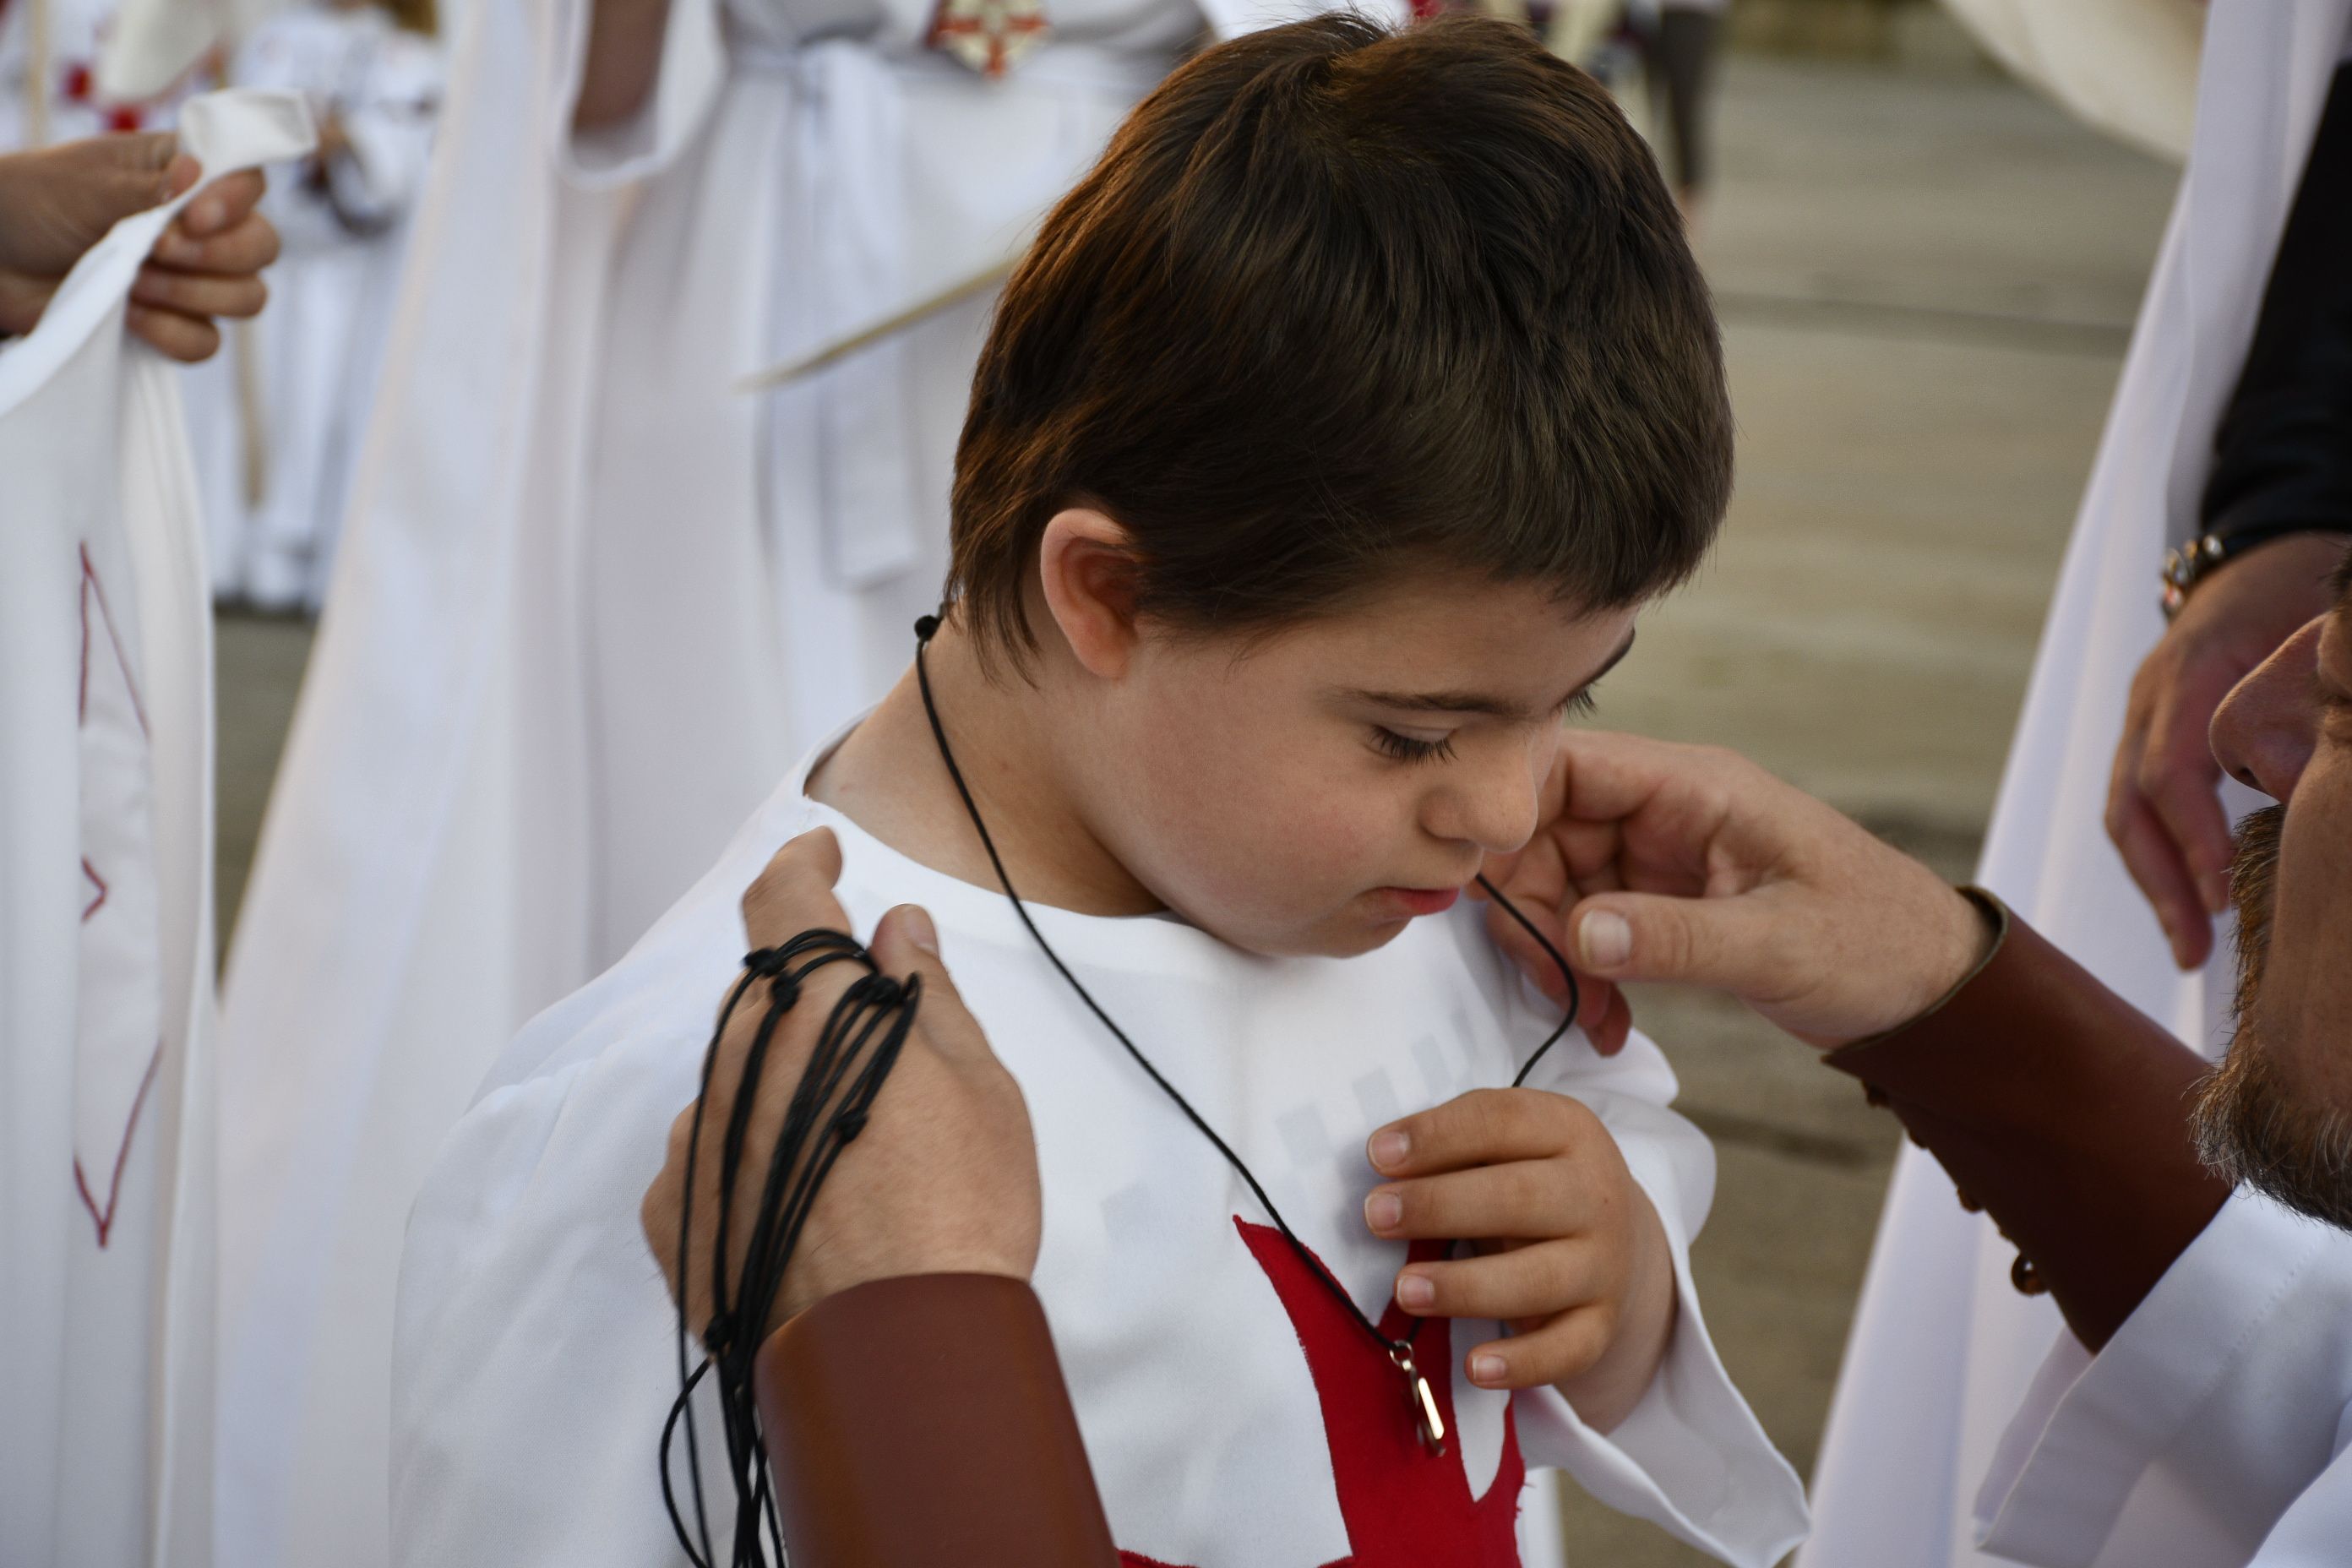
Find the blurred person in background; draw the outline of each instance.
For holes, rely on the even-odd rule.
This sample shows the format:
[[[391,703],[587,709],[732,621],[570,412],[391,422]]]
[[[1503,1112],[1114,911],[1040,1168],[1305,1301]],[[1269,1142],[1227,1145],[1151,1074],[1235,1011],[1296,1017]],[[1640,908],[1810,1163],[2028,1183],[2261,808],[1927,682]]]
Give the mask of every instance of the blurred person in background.
[[[2258,803],[2234,782],[2221,795],[2206,729],[2224,692],[2329,601],[2326,580],[2352,515],[2352,112],[2341,75],[2352,5],[2329,0],[2294,7],[2218,6],[2206,35],[2191,152],[2052,607],[1978,877],[2113,991],[2208,1056],[2229,1036],[2230,979],[2212,954],[2212,916],[2225,902],[2230,818]],[[1799,1558],[1804,1568],[1992,1563],[1973,1543],[1971,1500],[2002,1455],[2011,1414],[2067,1341],[2058,1310],[2012,1284],[2013,1252],[1988,1223],[1964,1211],[1950,1179],[1907,1147],[1899,1159],[1813,1481],[1816,1531]],[[2119,1509],[2101,1567],[2242,1562],[2200,1531],[2199,1478],[2159,1468]],[[2177,550],[2171,589],[2159,577],[2170,545]],[[2076,45],[2095,42],[2086,14]],[[2138,26],[2127,7],[2110,22]]]
[[[273,276],[277,305],[256,329],[266,461],[261,496],[241,514],[215,525],[215,594],[263,609],[316,611],[324,596],[359,447],[383,367],[413,206],[425,180],[444,75],[433,0],[316,0],[280,12],[252,34],[236,55],[232,75],[241,86],[297,91],[310,99],[320,138],[319,152],[273,186],[268,208],[287,249]]]

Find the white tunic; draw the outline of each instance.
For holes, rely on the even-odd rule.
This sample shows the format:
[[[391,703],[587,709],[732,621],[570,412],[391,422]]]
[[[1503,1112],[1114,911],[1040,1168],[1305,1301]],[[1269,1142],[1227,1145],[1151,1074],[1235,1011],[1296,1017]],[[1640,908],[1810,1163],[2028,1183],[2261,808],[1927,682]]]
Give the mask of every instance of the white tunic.
[[[637,1226],[637,1204],[662,1160],[669,1121],[694,1095],[712,1017],[743,949],[740,894],[782,842],[813,826],[831,826],[844,847],[840,898],[858,931],[898,902],[919,901],[935,917],[961,992],[1022,1087],[1037,1139],[1045,1225],[1036,1277],[1118,1544],[1135,1560],[1228,1568],[1511,1565],[1520,1466],[1563,1466],[1598,1496],[1733,1563],[1774,1563],[1803,1530],[1802,1492],[1722,1372],[1689,1282],[1686,1251],[1712,1197],[1712,1150],[1670,1110],[1672,1072],[1646,1039],[1607,1059],[1571,1032],[1537,1068],[1536,1085],[1582,1099],[1611,1128],[1672,1239],[1682,1312],[1668,1361],[1638,1410],[1604,1439],[1550,1389],[1511,1396],[1454,1381],[1461,1357],[1498,1325],[1433,1326],[1423,1364],[1452,1407],[1458,1438],[1442,1460],[1424,1458],[1409,1432],[1394,1370],[1287,1251],[1236,1174],[1102,1029],[1036,950],[1002,896],[913,863],[802,794],[802,773],[775,793],[705,879],[619,965],[527,1027],[444,1148],[418,1201],[403,1269],[395,1381],[394,1530],[398,1563],[641,1567],[680,1562],[654,1468],[655,1442],[677,1387],[672,1310]],[[1503,1084],[1550,1027],[1470,915],[1419,921],[1381,952],[1349,961],[1255,957],[1171,919],[1110,920],[1036,908],[1037,922],[1087,986],[1250,1164],[1293,1226],[1376,1321],[1405,1250],[1371,1237],[1360,1213],[1375,1178],[1360,1150],[1372,1128],[1476,1086]],[[1324,1414],[1368,1397],[1383,1419]]]
[[[124,300],[140,265],[184,199],[124,220],[81,260],[29,336],[0,349],[0,1563],[61,1568],[202,1568],[209,1563],[215,1317],[211,635],[197,494],[173,367],[123,333]],[[303,151],[309,132],[299,100],[227,94],[187,105],[185,135],[208,171],[226,172]]]
[[[2094,1361],[2069,1336],[2043,1366],[2005,1438],[1979,1504],[1989,1550],[2007,1560],[2061,1568],[2111,1564],[2250,1564],[2252,1568],[2318,1568],[2345,1562],[2352,1529],[2352,1238],[2244,1192],[2233,1196]]]
[[[249,330],[259,364],[267,469],[262,496],[236,526],[215,528],[215,594],[274,608],[317,608],[323,597],[358,447],[375,396],[407,238],[407,217],[425,178],[444,71],[436,41],[396,26],[374,6],[341,10],[315,4],[288,10],[258,28],[237,55],[234,76],[242,85],[302,92],[341,123],[351,145],[344,156],[276,170],[264,208],[279,231],[284,249],[269,273],[270,308]]]
[[[2179,974],[2155,919],[2104,833],[2103,810],[2132,673],[2162,632],[2156,570],[2167,544],[2192,533],[2219,415],[2235,383],[2352,9],[2344,0],[2304,5],[2218,5],[2206,43],[2195,145],[2148,291],[2053,605],[1979,875],[2110,987],[2209,1056],[2226,1039],[2227,949],[2204,973]],[[1899,1161],[1814,1479],[1817,1528],[1800,1558],[1804,1568],[1997,1564],[1975,1540],[2000,1489],[1978,1495],[2047,1355],[2081,1355],[2049,1301],[2019,1297],[2008,1280],[2015,1248],[1958,1206],[1952,1184],[1930,1157],[1906,1146]],[[2244,1556],[2210,1552],[2199,1531],[2164,1526],[2200,1505],[2173,1494],[2173,1477],[2157,1473],[2126,1510],[2149,1525],[2122,1529],[2100,1568],[2220,1568]],[[2233,784],[2223,793],[2234,816],[2256,799]]]
[[[516,1027],[613,962],[698,876],[806,744],[877,696],[909,656],[912,619],[940,596],[948,468],[984,310],[977,301],[933,319],[889,348],[765,399],[737,394],[736,380],[991,262],[1096,155],[1113,126],[1202,24],[1189,0],[1057,0],[1055,37],[1003,81],[987,82],[923,47],[925,0],[675,0],[654,100],[637,121],[591,140],[570,136],[589,0],[483,0],[468,8],[386,365],[322,625],[242,911],[225,992],[226,1542],[251,1567],[383,1562],[391,1308],[400,1230],[431,1155]]]

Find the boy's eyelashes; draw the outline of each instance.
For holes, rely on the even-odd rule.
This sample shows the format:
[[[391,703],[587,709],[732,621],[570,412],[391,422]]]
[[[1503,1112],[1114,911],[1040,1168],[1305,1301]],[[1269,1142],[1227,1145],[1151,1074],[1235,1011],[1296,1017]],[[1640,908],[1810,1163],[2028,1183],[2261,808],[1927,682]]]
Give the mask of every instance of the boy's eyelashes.
[[[1384,726],[1373,725],[1372,734],[1375,746],[1385,754],[1399,762],[1416,763],[1449,760],[1454,755],[1454,736],[1450,733],[1438,740],[1422,739],[1402,734]]]
[[[1376,723],[1371,726],[1374,747],[1394,760],[1411,763],[1448,761],[1454,756],[1454,732],[1433,739],[1405,734]],[[1560,705],[1556,716],[1562,721],[1587,717],[1597,709],[1597,700],[1590,686],[1571,696]]]

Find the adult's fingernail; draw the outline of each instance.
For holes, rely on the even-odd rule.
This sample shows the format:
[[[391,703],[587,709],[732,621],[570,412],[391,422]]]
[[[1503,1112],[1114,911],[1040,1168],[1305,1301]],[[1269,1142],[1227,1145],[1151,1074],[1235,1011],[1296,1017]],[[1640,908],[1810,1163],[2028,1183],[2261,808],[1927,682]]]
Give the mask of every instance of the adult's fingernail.
[[[1391,1192],[1381,1191],[1370,1194],[1366,1201],[1364,1210],[1367,1225],[1376,1232],[1384,1232],[1393,1228],[1401,1223],[1402,1208],[1401,1197]]]
[[[209,232],[217,228],[226,221],[226,209],[218,197],[204,196],[193,203],[187,210],[187,223],[192,231]]]
[[[1370,1163],[1377,1168],[1384,1170],[1395,1168],[1404,1161],[1410,1150],[1409,1136],[1403,1131],[1392,1129],[1375,1133],[1368,1142],[1368,1154]]]
[[[901,917],[905,933],[909,942],[919,950],[935,957],[939,956],[939,939],[933,923],[926,911],[918,907],[908,906]]]
[[[1622,966],[1631,957],[1632,930],[1623,917],[1605,909],[1590,911],[1580,922],[1578,933],[1579,958],[1588,968],[1603,972]]]
[[[1399,1305],[1409,1308],[1426,1308],[1433,1303],[1436,1292],[1433,1281],[1425,1276],[1415,1274],[1407,1274],[1400,1277],[1395,1289],[1395,1298]]]
[[[2209,912],[2219,916],[2230,908],[2230,882],[2226,872],[2208,872],[2200,880],[2205,905]]]
[[[1507,1371],[1506,1363],[1501,1357],[1491,1354],[1478,1354],[1471,1357],[1468,1363],[1469,1375],[1474,1383],[1489,1384],[1499,1382],[1505,1377]]]

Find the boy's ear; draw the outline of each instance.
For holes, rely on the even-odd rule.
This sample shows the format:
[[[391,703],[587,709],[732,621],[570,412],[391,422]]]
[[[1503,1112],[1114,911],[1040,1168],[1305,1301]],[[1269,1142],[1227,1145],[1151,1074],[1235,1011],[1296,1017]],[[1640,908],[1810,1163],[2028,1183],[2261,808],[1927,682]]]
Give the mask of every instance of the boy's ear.
[[[1104,512],[1072,507],[1056,513],[1045,527],[1039,544],[1040,581],[1046,607],[1078,663],[1097,678],[1116,679],[1124,674],[1136,640],[1133,541],[1126,530]]]

